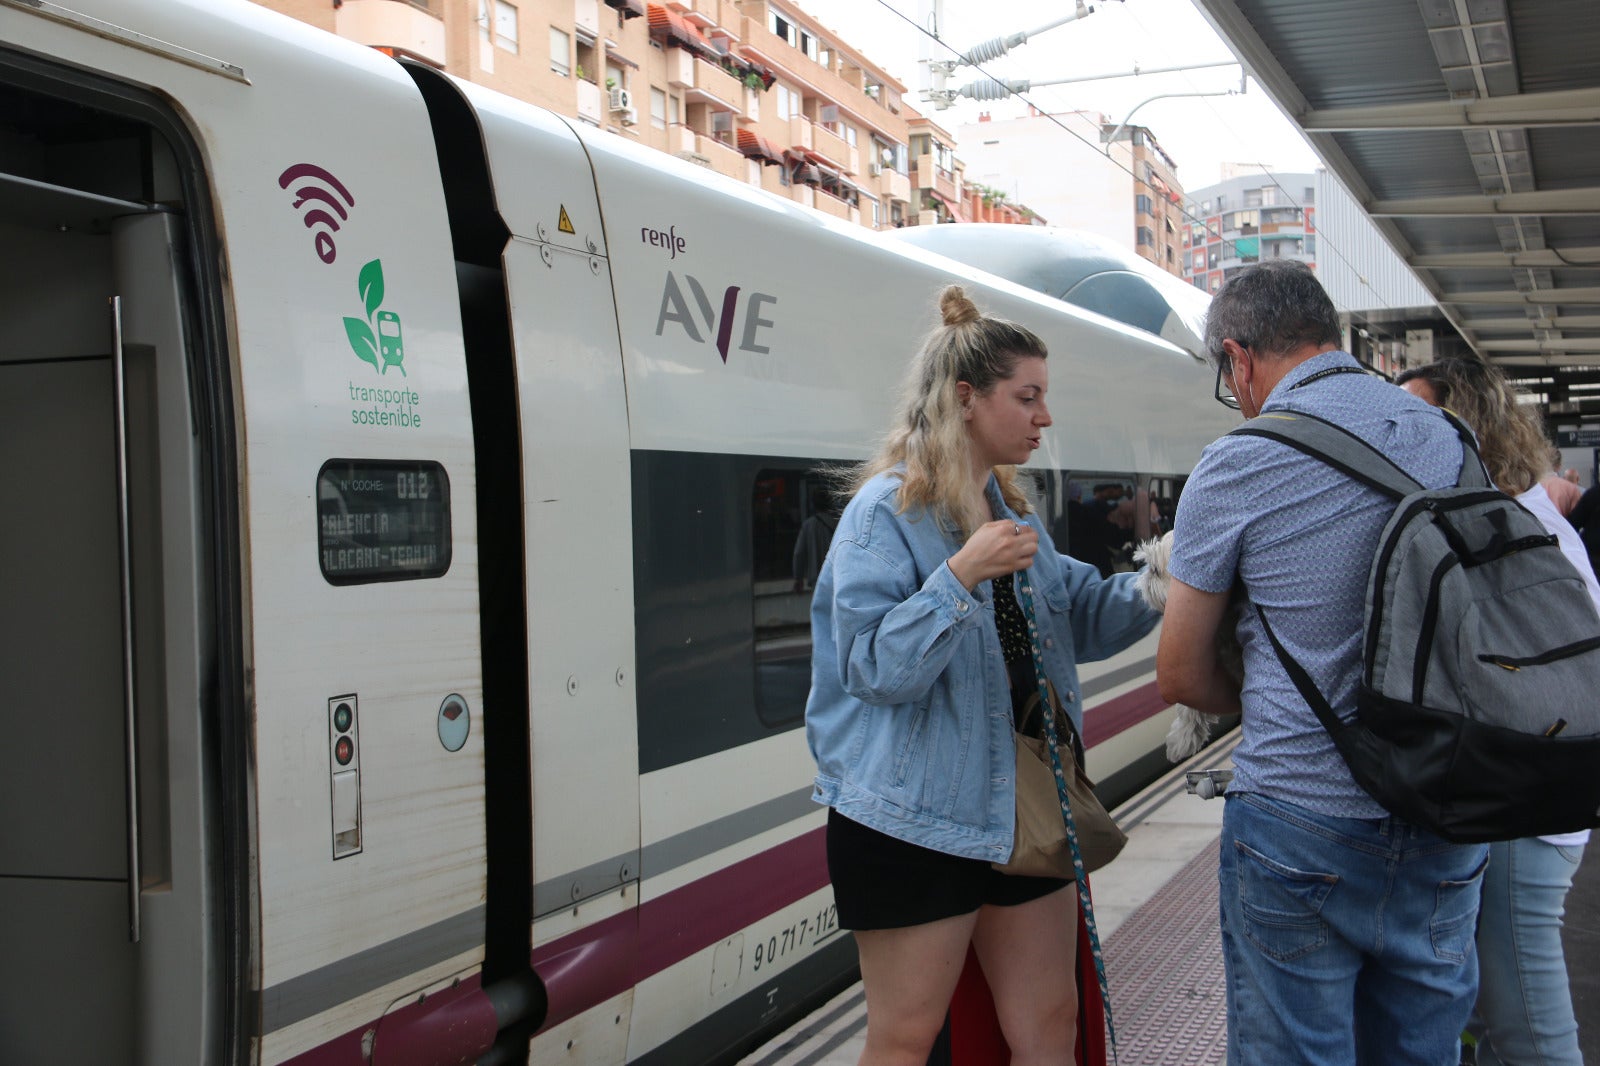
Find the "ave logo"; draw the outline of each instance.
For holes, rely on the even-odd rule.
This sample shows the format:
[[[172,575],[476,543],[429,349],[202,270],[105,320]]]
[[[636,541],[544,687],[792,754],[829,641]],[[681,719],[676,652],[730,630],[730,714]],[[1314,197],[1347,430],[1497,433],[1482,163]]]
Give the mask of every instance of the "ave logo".
[[[739,351],[769,355],[771,347],[758,343],[758,330],[774,326],[774,321],[761,317],[764,306],[777,304],[777,297],[753,291],[741,297],[741,286],[730,286],[725,289],[718,304],[714,305],[704,285],[692,275],[683,274],[683,286],[670,270],[666,276],[655,334],[661,337],[668,322],[676,323],[697,344],[712,338],[722,360],[726,364],[736,327],[740,335]],[[684,284],[690,296],[685,297]]]

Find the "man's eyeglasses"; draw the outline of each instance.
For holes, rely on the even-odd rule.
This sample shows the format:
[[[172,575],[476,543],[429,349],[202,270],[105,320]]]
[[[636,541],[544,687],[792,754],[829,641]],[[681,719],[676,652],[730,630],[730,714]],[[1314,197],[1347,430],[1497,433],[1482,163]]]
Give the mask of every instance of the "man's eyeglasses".
[[[1231,367],[1229,357],[1223,353],[1217,353],[1217,371],[1214,389],[1214,398],[1220,403],[1231,410],[1240,410],[1240,404],[1237,398],[1230,389],[1225,389],[1223,383],[1224,366],[1228,364],[1231,378]]]

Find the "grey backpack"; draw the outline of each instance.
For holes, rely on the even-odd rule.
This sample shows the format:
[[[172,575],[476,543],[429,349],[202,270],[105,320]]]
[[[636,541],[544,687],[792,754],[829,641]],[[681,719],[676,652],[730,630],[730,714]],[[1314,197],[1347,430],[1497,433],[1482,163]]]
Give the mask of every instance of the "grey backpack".
[[[1389,812],[1456,842],[1482,842],[1581,830],[1600,825],[1600,617],[1582,579],[1538,518],[1489,483],[1469,429],[1446,412],[1463,440],[1464,459],[1457,487],[1427,490],[1374,448],[1339,426],[1299,412],[1275,412],[1249,420],[1233,433],[1270,438],[1295,448],[1398,501],[1379,540],[1367,587],[1362,674],[1356,715],[1341,722],[1304,669],[1287,654],[1262,615],[1264,628],[1281,662],[1340,750],[1357,782]]]

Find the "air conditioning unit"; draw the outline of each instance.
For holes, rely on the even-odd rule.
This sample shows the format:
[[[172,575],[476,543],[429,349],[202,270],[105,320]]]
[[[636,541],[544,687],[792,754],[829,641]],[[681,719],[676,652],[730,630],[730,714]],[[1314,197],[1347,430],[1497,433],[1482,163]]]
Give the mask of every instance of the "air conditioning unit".
[[[630,107],[621,111],[619,115],[621,124],[628,126],[636,125],[638,121],[638,114],[636,110]]]
[[[881,163],[873,162],[869,164],[869,172],[871,176],[878,176],[882,174],[883,166]]]
[[[614,112],[631,110],[633,106],[631,95],[628,90],[618,87],[614,87],[609,90],[609,109]]]

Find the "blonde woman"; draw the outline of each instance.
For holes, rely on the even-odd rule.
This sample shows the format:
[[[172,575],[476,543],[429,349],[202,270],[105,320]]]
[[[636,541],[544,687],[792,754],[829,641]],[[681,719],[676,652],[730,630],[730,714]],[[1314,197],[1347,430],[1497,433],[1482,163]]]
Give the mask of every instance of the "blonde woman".
[[[1476,1052],[1479,1066],[1528,1063],[1582,1066],[1560,933],[1565,899],[1590,834],[1581,832],[1492,844],[1483,886],[1477,941],[1481,978],[1476,1013],[1486,1029]],[[1539,518],[1580,573],[1600,608],[1600,589],[1583,544],[1541,483],[1550,472],[1551,449],[1533,406],[1519,402],[1519,394],[1495,367],[1462,357],[1408,369],[1396,378],[1397,384],[1433,405],[1450,409],[1477,434],[1482,456],[1493,482]]]
[[[828,806],[827,856],[842,925],[855,931],[869,1015],[863,1066],[922,1066],[937,1035],[971,943],[983,968],[1015,1066],[1073,1062],[1076,1031],[1076,902],[1062,879],[1005,876],[990,866],[1010,857],[1015,816],[1013,696],[1034,691],[1031,645],[1015,591],[1020,582],[1031,589],[1047,673],[1081,732],[1076,663],[1114,654],[1153,629],[1159,617],[1143,605],[1129,573],[1105,581],[1096,568],[1059,554],[1031,508],[1014,469],[1037,449],[1050,419],[1045,345],[1022,326],[982,314],[958,286],[939,294],[943,321],[908,368],[902,402],[880,453],[857,472],[812,601],[813,677],[806,715],[807,740],[818,766],[815,800]]]

